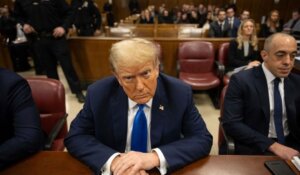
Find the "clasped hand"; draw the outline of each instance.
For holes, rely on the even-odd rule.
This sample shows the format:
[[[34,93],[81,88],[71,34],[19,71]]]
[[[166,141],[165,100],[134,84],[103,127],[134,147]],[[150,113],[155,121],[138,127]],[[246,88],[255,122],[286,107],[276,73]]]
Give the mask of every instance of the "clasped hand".
[[[111,166],[111,170],[112,174],[117,175],[144,175],[148,174],[145,170],[150,170],[155,167],[159,167],[159,160],[158,156],[155,152],[145,153],[131,151],[127,153],[123,153],[116,157],[112,162]]]

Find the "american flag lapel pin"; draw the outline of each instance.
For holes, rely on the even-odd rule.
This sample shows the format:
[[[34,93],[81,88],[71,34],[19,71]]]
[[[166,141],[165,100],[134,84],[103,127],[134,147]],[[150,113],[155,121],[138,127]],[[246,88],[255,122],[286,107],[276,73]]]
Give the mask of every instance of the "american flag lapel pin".
[[[163,111],[164,110],[164,106],[162,104],[161,106],[160,104],[159,109]]]

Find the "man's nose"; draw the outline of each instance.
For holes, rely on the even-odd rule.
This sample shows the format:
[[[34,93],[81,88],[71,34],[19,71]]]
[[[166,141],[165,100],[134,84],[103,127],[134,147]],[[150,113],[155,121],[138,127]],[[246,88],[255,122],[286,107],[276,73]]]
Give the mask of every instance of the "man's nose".
[[[136,79],[136,89],[140,91],[144,89],[144,83],[142,78],[138,77]]]
[[[293,59],[293,58],[290,54],[286,54],[286,56],[283,60],[284,64],[288,65],[292,63]]]

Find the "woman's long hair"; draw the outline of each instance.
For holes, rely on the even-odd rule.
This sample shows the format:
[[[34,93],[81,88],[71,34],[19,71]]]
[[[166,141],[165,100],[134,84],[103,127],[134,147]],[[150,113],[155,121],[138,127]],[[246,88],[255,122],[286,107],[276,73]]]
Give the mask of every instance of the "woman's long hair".
[[[270,28],[275,29],[280,26],[280,20],[279,11],[277,10],[272,10],[269,14],[268,19],[267,17],[266,25]],[[278,14],[278,18],[277,21],[272,21],[271,17],[273,13],[277,13]]]
[[[245,19],[240,25],[238,29],[237,37],[236,40],[238,44],[238,49],[242,49],[244,38],[243,28],[246,22],[251,22],[253,25],[253,32],[250,37],[249,40],[249,42],[253,48],[253,49],[257,51],[258,49],[258,40],[256,32],[255,21],[252,19]]]

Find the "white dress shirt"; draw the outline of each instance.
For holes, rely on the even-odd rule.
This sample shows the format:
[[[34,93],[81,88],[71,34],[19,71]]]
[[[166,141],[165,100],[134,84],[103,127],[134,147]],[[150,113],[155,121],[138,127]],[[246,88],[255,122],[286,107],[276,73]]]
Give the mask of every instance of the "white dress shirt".
[[[249,54],[249,41],[243,41],[244,55],[246,58]]]
[[[159,158],[160,163],[160,167],[157,167],[161,174],[163,175],[167,173],[167,162],[163,154],[159,148],[154,148],[152,151],[151,144],[151,133],[150,129],[151,119],[151,110],[153,98],[147,103],[145,104],[144,109],[143,108],[147,121],[147,148],[148,152],[155,151],[157,154]],[[136,114],[138,110],[138,104],[130,99],[128,97],[128,121],[127,126],[128,130],[127,135],[125,152],[127,152],[131,151],[131,135],[133,126],[133,122]],[[118,156],[121,153],[115,153],[110,157],[101,169],[102,175],[111,175],[110,167],[112,162],[114,158]]]
[[[232,30],[233,27],[234,17],[230,17],[232,18],[228,18],[229,25]]]
[[[270,138],[277,138],[276,129],[275,131],[274,114],[274,80],[276,77],[266,68],[264,62],[262,65],[263,70],[267,80],[268,92],[269,97],[270,113],[269,133],[268,136]],[[283,111],[282,119],[284,134],[286,137],[289,133],[289,132],[287,120],[286,110],[284,96],[284,78],[281,78],[281,82],[279,84],[279,91],[281,96],[282,102],[282,113]]]

